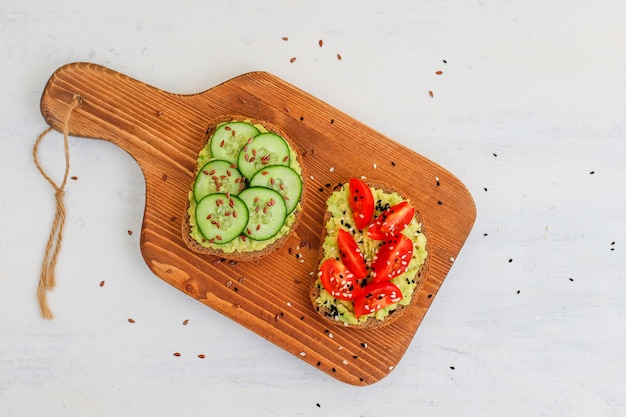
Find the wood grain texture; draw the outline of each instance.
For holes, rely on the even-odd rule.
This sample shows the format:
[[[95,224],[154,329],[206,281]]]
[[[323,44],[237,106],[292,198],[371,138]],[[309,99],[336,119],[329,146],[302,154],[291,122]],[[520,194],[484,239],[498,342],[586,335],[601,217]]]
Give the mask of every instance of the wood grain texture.
[[[318,99],[268,73],[258,72],[244,74],[198,94],[176,95],[150,86],[109,69],[90,63],[73,63],[59,68],[48,81],[41,99],[42,114],[48,124],[59,131],[73,95],[79,94],[84,102],[71,114],[70,135],[107,140],[127,151],[139,164],[146,181],[146,199],[140,246],[145,262],[158,277],[340,381],[356,385],[366,385],[381,380],[398,364],[472,228],[476,214],[474,202],[466,187],[450,172]],[[180,224],[203,135],[209,120],[228,114],[239,114],[270,121],[288,133],[302,154],[308,179],[307,200],[300,226],[281,249],[257,262],[235,263],[196,254],[187,249],[181,237]],[[391,184],[412,200],[427,228],[429,240],[429,268],[416,305],[390,326],[374,331],[357,330],[328,325],[313,309],[308,298],[309,281],[316,266],[325,201],[334,185],[361,174],[376,182]]]

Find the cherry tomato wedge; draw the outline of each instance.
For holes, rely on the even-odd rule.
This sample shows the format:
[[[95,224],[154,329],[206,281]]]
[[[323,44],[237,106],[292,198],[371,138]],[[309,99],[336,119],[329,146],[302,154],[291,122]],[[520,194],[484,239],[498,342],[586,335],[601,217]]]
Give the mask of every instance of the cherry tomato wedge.
[[[352,211],[355,224],[358,230],[362,230],[371,223],[374,212],[374,201],[372,193],[369,187],[362,181],[356,178],[351,178],[349,182],[349,204]]]
[[[373,239],[382,240],[391,236],[397,236],[413,218],[415,213],[414,209],[406,200],[387,209],[379,215],[368,229],[368,236]]]
[[[330,258],[322,263],[319,273],[320,279],[323,286],[333,297],[346,300],[352,300],[355,296],[357,292],[356,290],[361,288],[356,281],[356,279],[343,263],[334,258]]]
[[[356,318],[375,312],[392,304],[394,304],[402,300],[403,296],[399,288],[390,282],[379,282],[377,283],[372,283],[365,286],[359,296],[354,301],[354,308]]]
[[[407,271],[409,263],[411,260],[413,252],[413,242],[409,238],[402,234],[392,238],[383,243],[376,254],[372,266],[373,270],[372,274],[373,282],[379,282],[388,281]]]
[[[357,243],[351,233],[348,232],[343,229],[339,229],[338,236],[338,247],[341,259],[349,271],[353,273],[356,279],[361,279],[366,277],[367,275],[366,263],[360,250]]]

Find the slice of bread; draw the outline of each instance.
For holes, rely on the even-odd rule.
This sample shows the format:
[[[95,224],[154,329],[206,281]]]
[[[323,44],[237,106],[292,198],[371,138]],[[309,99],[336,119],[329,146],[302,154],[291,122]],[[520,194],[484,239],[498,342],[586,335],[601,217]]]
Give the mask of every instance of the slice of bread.
[[[234,121],[245,121],[255,125],[260,125],[268,131],[280,135],[287,143],[290,149],[295,156],[300,169],[300,175],[302,182],[302,191],[299,204],[289,216],[296,216],[286,232],[281,231],[278,238],[269,240],[265,245],[260,241],[256,241],[256,249],[247,249],[244,243],[252,241],[248,238],[240,241],[238,249],[225,251],[218,245],[206,246],[197,241],[191,234],[193,226],[191,221],[190,206],[192,197],[188,199],[182,222],[182,238],[189,249],[200,254],[215,256],[220,258],[237,261],[255,261],[279,249],[291,235],[299,224],[306,197],[306,178],[302,156],[298,148],[282,128],[266,121],[238,115],[231,115],[214,119],[209,124],[201,143],[200,151],[204,149],[218,126],[224,123]],[[191,190],[200,166],[197,162],[190,189]]]
[[[373,316],[369,316],[366,320],[355,324],[345,322],[340,319],[336,308],[330,308],[324,305],[320,305],[316,300],[321,296],[322,287],[317,272],[311,282],[309,293],[310,300],[319,315],[332,324],[359,329],[371,329],[380,328],[386,326],[395,321],[405,312],[414,305],[416,304],[417,294],[423,285],[424,280],[428,267],[428,255],[415,274],[416,285],[412,293],[410,303],[406,305],[398,304],[394,311],[391,311],[382,321]],[[401,195],[398,191],[389,186],[371,182],[365,183],[372,188],[379,189],[386,193],[395,193],[405,200],[408,200]],[[326,223],[331,219],[331,213],[327,210],[324,215],[323,226],[323,234],[320,241],[323,243],[327,235]],[[415,213],[415,220],[420,226],[420,233],[426,236],[425,229],[416,208]],[[320,245],[320,251],[318,257],[318,268],[324,260],[329,257],[324,253],[323,245]],[[335,187],[334,192],[342,189],[347,188],[347,184],[339,184]]]

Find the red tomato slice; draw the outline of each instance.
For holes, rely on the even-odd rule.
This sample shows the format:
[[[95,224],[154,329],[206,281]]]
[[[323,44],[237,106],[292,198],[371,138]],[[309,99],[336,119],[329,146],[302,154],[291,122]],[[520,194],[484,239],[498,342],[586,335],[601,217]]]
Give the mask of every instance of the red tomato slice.
[[[413,252],[413,242],[409,238],[402,234],[383,243],[374,257],[374,261],[372,265],[373,270],[372,274],[373,282],[381,282],[388,281],[407,271],[409,263],[411,260]]]
[[[322,285],[333,297],[346,300],[352,300],[355,296],[357,292],[356,289],[360,289],[355,277],[347,268],[343,263],[333,258],[330,258],[322,263],[319,274]]]
[[[379,215],[368,229],[368,236],[373,239],[382,240],[388,237],[400,235],[400,233],[413,218],[415,213],[415,210],[406,200],[387,209]]]
[[[349,203],[352,210],[355,224],[358,230],[361,230],[371,223],[374,211],[374,200],[370,188],[362,181],[352,177],[349,182]]]
[[[394,304],[402,300],[403,296],[399,288],[390,282],[378,282],[366,285],[360,294],[354,301],[354,308],[356,318],[375,312],[392,304]]]
[[[361,279],[367,277],[366,263],[356,241],[352,235],[343,229],[339,229],[338,236],[338,247],[342,261],[349,271],[353,273],[356,279]]]

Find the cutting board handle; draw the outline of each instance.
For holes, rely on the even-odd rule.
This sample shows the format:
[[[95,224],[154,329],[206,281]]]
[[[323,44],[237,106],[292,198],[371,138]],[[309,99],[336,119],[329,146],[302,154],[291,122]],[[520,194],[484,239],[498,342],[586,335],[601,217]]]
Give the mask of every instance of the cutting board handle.
[[[195,95],[186,96],[169,93],[151,86],[110,69],[91,63],[71,63],[58,68],[49,79],[42,94],[40,105],[42,114],[46,122],[57,131],[62,131],[64,121],[74,96],[78,95],[82,100],[80,105],[72,112],[68,132],[71,136],[101,139],[109,141],[126,150],[142,167],[155,159],[182,156],[190,153],[186,151],[162,153],[164,143],[172,144],[172,137],[164,137],[163,132],[179,131],[183,134],[201,138],[203,131],[207,127],[198,122],[203,119],[186,105]],[[176,164],[189,165],[188,157],[183,160],[172,161]]]

